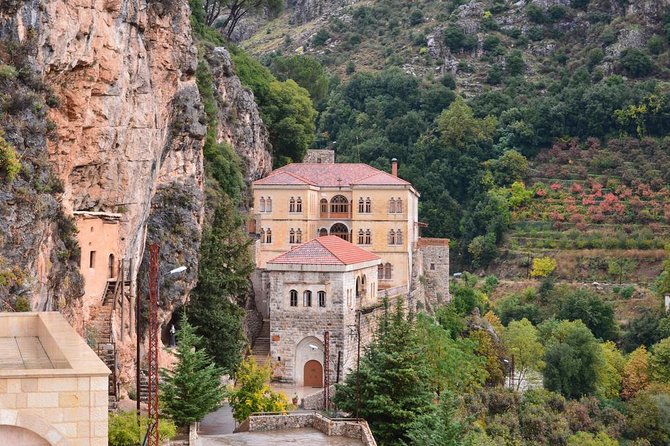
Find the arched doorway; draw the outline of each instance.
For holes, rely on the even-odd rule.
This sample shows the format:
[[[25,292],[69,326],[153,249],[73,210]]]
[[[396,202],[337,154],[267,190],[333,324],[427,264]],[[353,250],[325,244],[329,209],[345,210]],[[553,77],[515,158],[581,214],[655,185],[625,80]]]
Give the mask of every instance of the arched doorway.
[[[304,368],[304,387],[316,387],[320,388],[323,387],[323,368],[320,362],[316,360],[310,360],[305,363]]]
[[[108,264],[108,274],[110,275],[107,277],[111,279],[116,277],[115,264],[115,256],[112,254],[109,255]]]
[[[330,235],[334,235],[339,237],[347,241],[350,241],[349,232],[347,226],[341,223],[336,223],[330,227]]]

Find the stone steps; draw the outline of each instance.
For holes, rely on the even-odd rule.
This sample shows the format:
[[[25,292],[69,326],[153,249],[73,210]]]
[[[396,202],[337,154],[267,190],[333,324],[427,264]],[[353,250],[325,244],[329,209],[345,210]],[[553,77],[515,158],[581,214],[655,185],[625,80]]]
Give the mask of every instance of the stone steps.
[[[270,362],[270,324],[269,320],[264,320],[263,324],[258,336],[256,338],[253,343],[251,354],[259,365],[264,366]]]

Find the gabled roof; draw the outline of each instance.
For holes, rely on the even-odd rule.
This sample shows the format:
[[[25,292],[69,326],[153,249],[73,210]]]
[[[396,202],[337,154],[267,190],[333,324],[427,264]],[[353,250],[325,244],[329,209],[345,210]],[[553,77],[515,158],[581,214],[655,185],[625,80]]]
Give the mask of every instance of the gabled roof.
[[[298,184],[313,185],[323,187],[348,187],[356,185],[394,185],[407,186],[411,183],[368,165],[360,163],[336,163],[332,164],[320,163],[292,163],[273,171],[265,178],[255,181],[253,185],[291,185]]]
[[[337,236],[330,235],[316,238],[308,242],[298,246],[287,252],[269,261],[268,264],[294,264],[317,265],[350,265],[372,261],[381,259],[372,253],[358,247],[348,242]]]

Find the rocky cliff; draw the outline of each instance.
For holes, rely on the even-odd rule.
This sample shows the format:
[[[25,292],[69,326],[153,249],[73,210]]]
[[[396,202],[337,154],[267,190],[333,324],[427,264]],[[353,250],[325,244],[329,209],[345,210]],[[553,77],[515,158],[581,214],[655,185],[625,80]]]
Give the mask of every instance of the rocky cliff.
[[[75,233],[68,217],[74,210],[122,213],[119,245],[122,256],[134,261],[133,279],[141,267],[147,240],[161,243],[162,269],[184,264],[189,268],[165,290],[162,313],[165,323],[175,307],[182,305],[197,280],[199,247],[205,204],[203,191],[204,175],[202,147],[206,130],[206,119],[196,81],[197,52],[189,20],[190,12],[186,1],[94,0],[36,0],[27,2],[4,2],[0,10],[0,38],[6,48],[0,52],[1,63],[11,67],[19,64],[9,56],[26,47],[21,54],[37,86],[24,81],[20,66],[18,80],[2,78],[4,93],[11,92],[17,82],[34,101],[20,108],[11,120],[5,113],[2,123],[8,141],[16,147],[25,172],[10,186],[3,185],[0,170],[0,279],[0,295],[11,306],[18,292],[33,297],[33,309],[55,309],[59,300],[79,328],[85,323],[74,309],[81,304],[81,279],[77,272],[79,257]],[[271,168],[266,131],[251,94],[240,86],[224,49],[210,56],[222,70],[217,77],[220,104],[218,139],[229,143],[245,162],[246,179],[255,179]],[[38,196],[25,205],[20,200],[27,192]],[[41,128],[38,138],[29,126]]]

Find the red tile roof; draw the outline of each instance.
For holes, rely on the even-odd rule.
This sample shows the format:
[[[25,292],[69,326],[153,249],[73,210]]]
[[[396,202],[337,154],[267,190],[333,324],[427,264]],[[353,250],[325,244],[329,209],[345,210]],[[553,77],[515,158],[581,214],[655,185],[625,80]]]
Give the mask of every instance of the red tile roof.
[[[358,247],[348,242],[337,236],[330,235],[316,238],[293,249],[269,261],[270,264],[296,264],[319,265],[351,265],[381,259],[372,253]]]
[[[360,163],[336,163],[332,164],[316,163],[294,163],[282,167],[273,171],[265,178],[255,181],[253,185],[277,185],[306,184],[324,187],[349,187],[353,185],[407,185],[411,183],[368,165]]]

